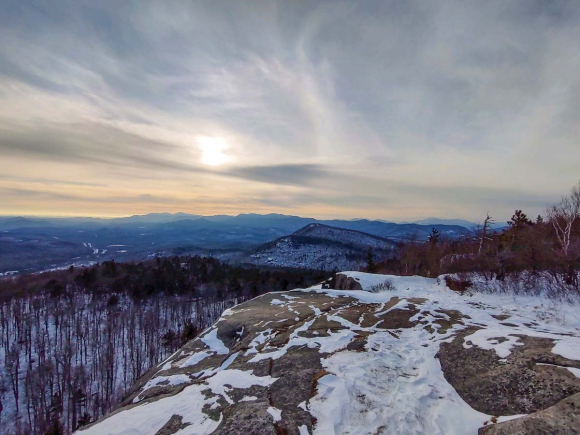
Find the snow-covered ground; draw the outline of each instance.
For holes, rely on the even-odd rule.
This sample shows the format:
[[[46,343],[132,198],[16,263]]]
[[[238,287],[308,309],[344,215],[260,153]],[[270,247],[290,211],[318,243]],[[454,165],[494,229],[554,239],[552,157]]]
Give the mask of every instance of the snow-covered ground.
[[[478,428],[492,417],[473,410],[444,378],[439,362],[435,357],[441,341],[448,341],[457,329],[437,336],[413,328],[402,330],[397,339],[388,333],[375,333],[369,337],[368,347],[376,351],[371,353],[339,352],[324,360],[323,365],[330,374],[319,380],[318,394],[311,400],[309,410],[319,420],[314,435],[342,433],[355,434],[378,433],[383,428],[388,433],[423,434],[476,434]],[[570,359],[580,360],[580,314],[577,306],[555,303],[545,298],[475,293],[468,297],[449,290],[441,280],[418,277],[388,277],[357,272],[345,272],[347,276],[357,279],[364,289],[371,289],[388,279],[394,286],[394,290],[376,293],[355,291],[320,290],[332,295],[348,295],[366,303],[383,304],[394,296],[426,298],[419,314],[443,308],[457,310],[471,318],[465,325],[487,326],[466,337],[464,347],[478,346],[484,349],[492,349],[502,358],[506,358],[513,347],[521,344],[517,334],[555,339],[553,352]],[[518,326],[506,328],[494,315],[510,315],[509,322]],[[545,311],[548,306],[554,310],[552,318],[545,319]],[[507,341],[497,339],[503,336]],[[356,398],[365,397],[362,402]]]
[[[556,303],[540,296],[531,297],[475,293],[462,294],[449,290],[442,279],[374,275],[357,272],[344,273],[360,282],[365,291],[328,290],[318,287],[262,296],[262,321],[244,325],[230,344],[221,340],[219,328],[235,317],[252,310],[244,304],[227,311],[217,323],[199,338],[199,348],[191,352],[181,351],[159,366],[159,371],[135,397],[136,406],[123,411],[80,433],[84,435],[125,434],[154,434],[166,424],[172,415],[179,414],[188,425],[178,430],[177,434],[210,434],[222,423],[223,412],[217,420],[209,417],[202,409],[218,410],[241,402],[258,403],[261,399],[254,390],[236,401],[232,391],[254,387],[277,389],[276,377],[254,375],[254,369],[266,359],[272,365],[299,349],[316,349],[325,372],[318,378],[314,394],[295,406],[311,414],[316,424],[296,424],[300,433],[316,435],[347,434],[476,434],[479,428],[496,417],[501,421],[518,416],[492,416],[477,411],[465,402],[445,378],[437,354],[442,342],[451,342],[460,330],[473,326],[479,328],[464,338],[463,347],[467,349],[474,346],[493,351],[503,360],[517,347],[523,344],[519,336],[543,337],[553,340],[552,353],[573,360],[580,360],[580,315],[577,306]],[[379,324],[392,313],[408,310],[410,306],[419,311],[408,319],[415,326],[387,329]],[[170,386],[189,384],[180,393],[154,401],[142,400],[143,392],[161,384]],[[274,425],[284,421],[288,409],[266,402],[265,407]],[[363,336],[366,340],[362,351],[346,350],[347,346]],[[213,368],[201,370],[195,367],[221,355]],[[345,313],[353,307],[363,313],[356,321]],[[316,324],[323,320],[340,328],[316,329]],[[449,309],[461,313],[461,322],[451,322]],[[386,280],[391,283],[390,290],[375,292]],[[286,341],[275,342],[277,335],[288,333]],[[332,299],[349,301],[344,305],[333,306]],[[313,294],[321,295],[325,299],[310,303]],[[450,321],[451,326],[442,330],[441,319]],[[580,370],[570,368],[570,373],[579,377]],[[504,323],[508,315],[510,326]]]

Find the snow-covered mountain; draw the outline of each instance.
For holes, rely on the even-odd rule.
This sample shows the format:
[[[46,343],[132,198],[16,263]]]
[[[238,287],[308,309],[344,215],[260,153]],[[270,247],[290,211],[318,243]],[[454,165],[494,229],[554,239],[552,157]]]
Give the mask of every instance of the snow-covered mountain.
[[[468,296],[448,289],[444,280],[415,277],[398,277],[345,272],[347,278],[357,282],[362,290],[325,290],[319,286],[302,290],[270,293],[227,310],[215,324],[144,376],[118,411],[80,431],[78,435],[185,434],[245,435],[250,434],[434,434],[456,435],[532,433],[576,433],[580,423],[580,339],[578,332],[580,321],[573,315],[577,307],[556,304],[560,319],[545,315],[543,298],[475,293]]]
[[[267,243],[237,257],[237,261],[245,263],[282,267],[312,268],[328,270],[357,269],[361,265],[366,263],[369,249],[371,249],[376,259],[383,259],[392,255],[397,244],[391,240],[357,231],[334,227],[316,223],[312,223],[297,231],[292,234]]]

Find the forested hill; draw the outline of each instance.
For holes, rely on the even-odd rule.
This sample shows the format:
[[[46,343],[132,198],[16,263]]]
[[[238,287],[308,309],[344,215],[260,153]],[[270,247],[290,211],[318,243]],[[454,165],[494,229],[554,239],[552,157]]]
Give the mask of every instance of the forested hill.
[[[373,255],[383,260],[395,257],[397,247],[401,244],[388,239],[358,231],[329,226],[317,223],[312,223],[291,234],[260,246],[250,251],[233,255],[232,260],[243,263],[289,267],[314,267],[318,269],[333,270],[357,270],[368,262],[369,249]]]
[[[0,279],[0,422],[0,434],[38,433],[68,433],[114,409],[133,383],[147,371],[215,321],[225,309],[263,293],[308,286],[322,281],[328,276],[324,272],[309,270],[283,270],[231,267],[211,258],[189,257],[157,258],[139,263],[117,263],[110,261],[88,268],[80,268]]]

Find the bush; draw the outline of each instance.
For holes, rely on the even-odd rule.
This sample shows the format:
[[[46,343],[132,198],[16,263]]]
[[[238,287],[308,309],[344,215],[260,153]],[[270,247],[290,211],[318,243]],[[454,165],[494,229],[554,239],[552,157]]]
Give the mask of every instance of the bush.
[[[454,291],[462,293],[472,286],[472,282],[469,280],[456,279],[452,277],[447,275],[444,279],[446,284],[448,288]]]
[[[386,291],[391,291],[395,289],[393,282],[388,279],[370,288],[370,292],[376,293]]]

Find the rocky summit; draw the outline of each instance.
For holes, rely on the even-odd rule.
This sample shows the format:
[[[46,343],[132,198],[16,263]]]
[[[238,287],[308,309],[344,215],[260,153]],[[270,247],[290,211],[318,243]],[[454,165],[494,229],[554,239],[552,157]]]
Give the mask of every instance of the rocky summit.
[[[313,288],[267,294],[230,309],[212,326],[141,378],[118,410],[77,433],[81,435],[132,434],[170,435],[183,434],[443,434],[580,433],[580,320],[573,306],[552,302],[540,297],[521,297],[452,291],[442,279],[399,277],[346,272],[327,283]]]

